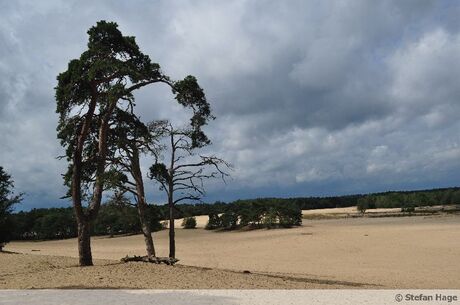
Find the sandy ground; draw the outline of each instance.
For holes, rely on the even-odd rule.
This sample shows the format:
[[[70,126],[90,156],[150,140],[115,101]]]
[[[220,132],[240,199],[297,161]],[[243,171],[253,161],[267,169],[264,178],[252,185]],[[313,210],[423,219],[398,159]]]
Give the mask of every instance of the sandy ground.
[[[173,270],[179,270],[190,276],[191,282],[184,286],[175,282],[178,278],[172,277],[174,288],[202,288],[206,287],[221,288],[264,288],[306,288],[316,285],[322,288],[335,288],[355,284],[375,288],[460,288],[460,265],[458,259],[460,252],[460,216],[444,216],[420,217],[379,218],[355,218],[306,221],[301,228],[269,230],[257,230],[241,232],[216,232],[199,229],[191,230],[177,229],[177,256],[183,265],[211,268],[214,270],[193,269],[183,266],[175,266]],[[81,269],[75,267],[64,269],[69,275],[61,282],[76,286],[87,281],[77,279],[79,273],[90,278],[99,271],[105,285],[121,287],[132,287],[130,282],[115,280],[133,274],[146,272],[156,278],[168,273],[168,266],[155,266],[139,263],[107,266],[98,262],[98,267]],[[107,238],[93,238],[93,256],[97,259],[110,259],[117,260],[126,255],[141,255],[145,253],[142,236]],[[7,245],[6,250],[30,254],[55,255],[77,257],[76,239],[39,242],[13,242]],[[15,273],[10,277],[3,279],[3,287],[25,288],[37,284],[32,276],[30,283],[26,279],[30,277],[25,266],[20,276]],[[153,234],[158,256],[167,256],[167,230]],[[0,268],[16,268],[15,261],[9,262],[2,257],[0,261]],[[61,258],[63,264],[75,264],[75,260]],[[50,260],[40,256],[48,264],[54,265],[54,258]],[[41,280],[42,285],[56,285]],[[97,285],[98,279],[86,283]],[[248,269],[252,274],[238,273]],[[255,277],[249,281],[244,281],[248,276]],[[265,274],[269,276],[262,279],[259,274]],[[53,269],[45,272],[62,272]],[[28,254],[27,259],[35,260]]]
[[[360,213],[357,209],[356,207],[346,207],[344,208],[337,208],[321,209],[303,210],[302,213],[303,215],[320,214],[358,214]],[[377,209],[370,209],[366,210],[366,213],[381,213],[396,212],[400,212],[402,208],[381,208]]]
[[[78,267],[76,258],[57,256],[0,253],[0,289],[47,289],[51,288],[68,289],[83,289],[88,288],[107,289],[112,288],[139,289],[217,289],[221,288],[230,289],[267,289],[276,287],[283,289],[345,288],[354,288],[367,287],[351,283],[344,283],[304,278],[293,278],[285,276],[272,276],[205,268],[177,265],[171,266],[142,263],[124,263],[108,260],[95,260],[95,267]]]
[[[301,214],[305,216],[318,215],[353,215],[360,214],[356,207],[348,207],[344,208],[337,208],[321,209],[303,210]],[[382,213],[395,212],[399,212],[402,210],[399,208],[388,208],[384,209],[370,209],[365,212],[368,213]],[[201,216],[196,216],[197,228],[204,228],[208,222],[209,218],[206,214]],[[175,220],[175,228],[182,228],[181,224],[183,223],[183,218]],[[170,222],[166,221],[164,222],[167,224]]]

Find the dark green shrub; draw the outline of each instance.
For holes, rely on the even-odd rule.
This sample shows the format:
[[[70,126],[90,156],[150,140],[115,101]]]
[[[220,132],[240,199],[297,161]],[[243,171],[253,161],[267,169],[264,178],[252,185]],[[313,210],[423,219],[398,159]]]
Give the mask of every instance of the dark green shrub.
[[[220,218],[218,215],[218,214],[213,213],[208,215],[209,218],[208,222],[205,227],[206,230],[211,230],[216,229],[222,227],[222,223]]]
[[[402,207],[401,208],[401,212],[411,213],[415,212],[415,205],[413,204],[406,204]]]
[[[281,227],[285,227],[300,226],[302,223],[302,211],[298,205],[294,204],[284,204],[283,206],[279,206],[277,211],[278,215],[278,220],[279,224]]]
[[[185,229],[195,229],[197,224],[196,219],[195,217],[185,217],[181,225]]]
[[[359,198],[357,201],[357,210],[362,213],[364,214],[367,209],[369,209],[369,199],[365,198]]]
[[[238,214],[237,214],[234,212],[224,212],[226,213],[222,214],[220,218],[222,227],[226,230],[233,230],[237,228],[238,222]]]
[[[270,208],[263,216],[262,220],[262,224],[266,227],[270,229],[276,227],[278,223],[278,215],[277,211],[273,208]]]
[[[0,165],[0,252],[5,244],[10,241],[13,236],[14,227],[13,218],[11,217],[11,213],[15,204],[19,203],[22,199],[22,194],[14,195],[14,183],[9,174]]]

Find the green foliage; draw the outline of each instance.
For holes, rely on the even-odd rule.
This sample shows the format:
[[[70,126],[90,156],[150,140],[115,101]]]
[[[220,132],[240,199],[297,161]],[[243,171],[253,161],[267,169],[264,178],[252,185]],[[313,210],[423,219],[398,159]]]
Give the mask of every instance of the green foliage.
[[[243,206],[239,209],[240,219],[240,225],[244,227],[244,226],[248,226],[255,227],[260,225],[262,220],[263,213],[259,206],[254,205],[252,204],[248,204],[248,206]]]
[[[101,206],[99,216],[94,223],[93,228],[93,233],[96,235],[108,235],[112,236],[116,234],[122,234],[140,232],[140,225],[138,216],[136,208],[130,206],[117,203],[113,202],[109,202]]]
[[[24,239],[40,240],[38,239],[60,239],[76,237],[77,233],[76,219],[72,208],[52,208],[48,209],[34,209],[28,212],[21,212],[11,215],[11,220],[15,225],[12,237],[19,240]],[[110,235],[138,233],[141,231],[137,208],[129,204],[129,201],[116,201],[112,199],[101,206],[98,218],[92,223],[92,235]],[[162,211],[156,206],[150,205],[147,211],[147,218],[152,231],[158,231],[163,229],[159,221],[165,217],[159,213]]]
[[[278,222],[277,211],[273,208],[269,208],[263,215],[262,222],[265,227],[271,229],[271,228],[275,228]]]
[[[301,226],[302,222],[302,211],[299,206],[294,203],[287,203],[283,205],[281,205],[281,204],[276,207],[278,211],[278,217],[279,225],[283,227]]]
[[[456,204],[460,203],[460,188],[450,188],[446,189],[437,189],[421,191],[391,192],[372,194],[361,197],[364,200],[371,204],[373,203],[375,208],[399,208],[423,206],[446,205]]]
[[[12,215],[15,226],[13,234],[14,239],[21,240],[57,239],[71,238],[77,236],[77,227],[73,209],[71,208],[50,208],[48,209],[34,209],[28,212],[20,212]]]
[[[228,230],[233,230],[237,228],[238,224],[238,214],[234,212],[231,211],[223,213],[220,217],[221,225],[223,229]]]
[[[14,229],[14,223],[11,216],[12,209],[15,204],[19,203],[22,199],[22,194],[14,195],[14,182],[9,174],[0,166],[0,251],[4,244],[11,240]]]
[[[405,205],[401,207],[401,212],[411,213],[415,212],[415,205],[413,204],[405,204]]]
[[[168,183],[169,179],[169,174],[165,164],[156,162],[156,163],[152,165],[149,169],[149,177],[161,183],[161,185]]]
[[[193,217],[185,217],[181,225],[185,229],[195,229],[197,224],[196,219],[196,218],[192,216]]]
[[[245,226],[256,227],[264,227],[263,220],[267,211],[276,215],[278,224],[274,226],[294,226],[302,224],[301,211],[307,202],[309,206],[313,206],[310,202],[311,198],[278,199],[270,198],[262,198],[249,200],[239,200],[231,203],[217,202],[210,204],[182,204],[176,205],[175,218],[182,218],[188,216],[209,215],[209,220],[206,229],[223,229],[222,219],[217,215],[225,212],[225,227],[231,229]],[[76,227],[72,208],[64,209],[35,209],[28,212],[21,212],[9,215],[9,222],[3,232],[10,230],[14,239],[37,239],[44,236],[51,238],[66,238],[62,232],[68,232],[66,237],[76,237]],[[399,207],[391,203],[388,198],[395,201],[403,211],[409,212],[418,205],[418,193],[423,192],[426,199],[425,204],[430,205],[445,204],[443,205],[460,204],[460,188],[449,188],[423,191],[407,192],[396,192],[373,194],[358,197],[354,204],[361,198],[368,203],[369,208],[378,207]],[[135,207],[127,205],[126,210],[121,213],[114,212],[117,220],[104,220],[99,222],[99,226],[95,233],[105,235],[110,234],[109,225],[113,223],[124,223],[117,225],[119,232],[113,229],[115,235],[121,232],[132,233],[140,232],[139,224],[133,225],[132,217],[137,213]],[[169,209],[167,205],[149,205],[147,216],[151,225],[152,231],[162,230],[161,221],[168,218]],[[54,214],[67,220],[62,222],[68,225],[64,228],[56,229],[55,233],[50,234],[43,230],[50,221],[40,219],[49,214]],[[327,203],[327,207],[332,203],[352,203],[353,196],[345,196],[347,199],[330,199]],[[112,210],[103,206],[99,216],[103,219],[111,218],[105,213],[110,214]],[[131,216],[125,217],[126,213]]]
[[[214,213],[212,213],[208,215],[209,219],[207,225],[206,223],[205,229],[209,230],[213,230],[222,227],[222,223],[220,218],[218,214]]]
[[[166,214],[159,206],[151,204],[153,205],[147,205],[147,218],[149,225],[150,223],[150,228],[152,232],[156,232],[164,229],[166,228],[162,225],[162,221],[167,218]]]
[[[76,154],[81,161],[81,168],[78,173],[73,173],[73,164],[69,164],[68,171],[64,176],[66,185],[70,187],[72,176],[77,175],[81,176],[82,185],[79,191],[84,199],[90,198],[98,161],[100,161],[99,140],[106,141],[98,138],[100,129],[110,120],[109,126],[117,126],[109,130],[108,141],[108,148],[121,144],[118,140],[126,138],[127,132],[136,127],[134,133],[140,131],[146,133],[147,127],[135,118],[130,111],[134,106],[134,98],[132,92],[137,89],[154,82],[169,82],[168,78],[161,73],[159,65],[151,62],[150,58],[141,52],[133,37],[122,35],[117,24],[112,22],[100,21],[88,31],[89,38],[87,50],[81,54],[80,58],[69,61],[68,69],[57,77],[58,83],[56,90],[56,112],[60,115],[57,130],[61,144],[66,150],[65,156],[70,163]],[[99,173],[97,179],[110,185],[117,177],[113,173]],[[84,126],[88,127],[87,133],[81,134]],[[114,133],[121,136],[113,137]]]
[[[357,202],[357,210],[362,213],[364,214],[369,207],[369,200],[365,198],[359,198]]]
[[[188,76],[180,81],[175,82],[173,89],[173,93],[176,94],[176,100],[182,105],[186,107],[193,106],[193,115],[190,121],[191,130],[190,137],[192,141],[191,149],[198,148],[210,144],[210,141],[206,135],[202,130],[202,126],[206,125],[208,120],[212,118],[210,106],[206,99],[204,92],[198,84],[197,79],[193,76]]]
[[[72,209],[51,209],[44,214],[35,220],[31,231],[36,239],[61,239],[73,237],[75,236],[77,231],[76,227],[75,218]]]

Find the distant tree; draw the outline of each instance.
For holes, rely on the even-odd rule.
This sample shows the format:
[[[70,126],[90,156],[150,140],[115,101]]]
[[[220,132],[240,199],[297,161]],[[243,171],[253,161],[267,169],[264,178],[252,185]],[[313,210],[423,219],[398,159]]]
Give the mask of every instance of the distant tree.
[[[169,122],[153,122],[150,127],[164,135],[167,140],[166,148],[169,155],[169,160],[168,165],[162,163],[157,160],[150,168],[150,178],[159,183],[160,187],[166,194],[168,199],[169,213],[169,230],[170,246],[169,257],[175,258],[175,234],[174,221],[175,217],[174,213],[176,204],[183,201],[200,201],[205,192],[204,185],[204,180],[217,177],[224,179],[228,175],[221,167],[231,168],[229,164],[223,160],[214,156],[204,156],[195,154],[195,150],[202,147],[211,144],[206,135],[199,129],[194,128],[194,120],[203,125],[212,117],[203,92],[200,95],[203,102],[202,107],[205,109],[196,112],[192,119],[192,128],[175,129]]]
[[[227,211],[220,216],[221,225],[223,229],[228,230],[233,230],[237,228],[238,224],[238,214],[233,211]]]
[[[222,223],[220,218],[218,214],[216,213],[212,213],[207,216],[209,217],[208,222],[205,227],[205,229],[209,230],[213,230],[222,227]]]
[[[13,228],[12,226],[14,225],[11,218],[11,212],[14,205],[18,203],[22,200],[22,194],[14,195],[14,182],[9,174],[0,166],[0,252],[7,242],[9,242],[12,236]]]
[[[298,205],[294,202],[283,202],[277,204],[278,216],[279,225],[286,228],[294,226],[300,226],[302,223],[302,211]]]
[[[114,236],[115,234],[136,233],[140,232],[141,228],[136,208],[132,206],[130,201],[123,195],[116,193],[107,199],[109,200],[101,205],[99,215],[93,226],[93,230],[96,235],[104,235],[109,234],[109,236]]]
[[[181,226],[185,228],[183,229],[195,229],[197,224],[196,219],[193,215],[192,217],[186,217],[184,218],[182,223]]]
[[[35,219],[32,231],[36,239],[61,239],[73,237],[75,236],[75,221],[74,216],[69,209],[61,208],[52,208],[47,210],[44,214]]]
[[[262,221],[263,225],[268,228],[271,229],[271,228],[275,228],[278,222],[278,216],[277,212],[275,208],[272,207],[268,209],[263,216]]]
[[[410,203],[406,204],[401,207],[401,212],[411,213],[415,212],[415,205]]]
[[[357,210],[363,214],[364,214],[369,207],[369,198],[359,198],[357,202]]]
[[[250,206],[246,207],[242,207],[238,210],[240,215],[240,225],[243,226],[259,226],[262,220],[263,212],[254,205],[252,203]]]

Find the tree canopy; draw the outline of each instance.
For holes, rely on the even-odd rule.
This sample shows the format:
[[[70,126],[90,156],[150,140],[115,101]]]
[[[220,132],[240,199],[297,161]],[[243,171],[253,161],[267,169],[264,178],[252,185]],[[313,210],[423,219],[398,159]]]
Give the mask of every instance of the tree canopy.
[[[11,214],[13,206],[18,203],[22,200],[22,194],[14,194],[14,182],[11,177],[4,169],[1,165],[0,168],[0,251],[4,244],[9,241],[12,237],[14,223],[11,218]]]
[[[152,83],[164,83],[170,87],[177,102],[183,106],[192,110],[193,114],[190,120],[190,127],[193,145],[197,146],[210,142],[201,129],[211,117],[210,107],[203,91],[194,76],[187,76],[183,80],[173,81],[162,72],[158,63],[153,63],[148,55],[141,52],[133,36],[123,36],[115,22],[100,21],[88,30],[89,38],[87,48],[78,59],[74,59],[69,62],[67,70],[57,76],[58,84],[56,88],[56,111],[59,115],[57,130],[58,136],[66,152],[64,156],[69,163],[68,170],[64,177],[65,184],[69,189],[67,196],[72,198],[78,225],[78,237],[80,265],[92,265],[90,242],[91,223],[96,219],[101,203],[103,192],[114,185],[117,178],[127,179],[122,173],[108,166],[108,159],[114,161],[122,149],[125,153],[134,148],[136,155],[139,148],[136,137],[143,134],[143,141],[149,142],[145,127],[134,115],[135,102],[133,92]],[[144,196],[138,192],[139,199]],[[87,202],[87,208],[82,204]]]

